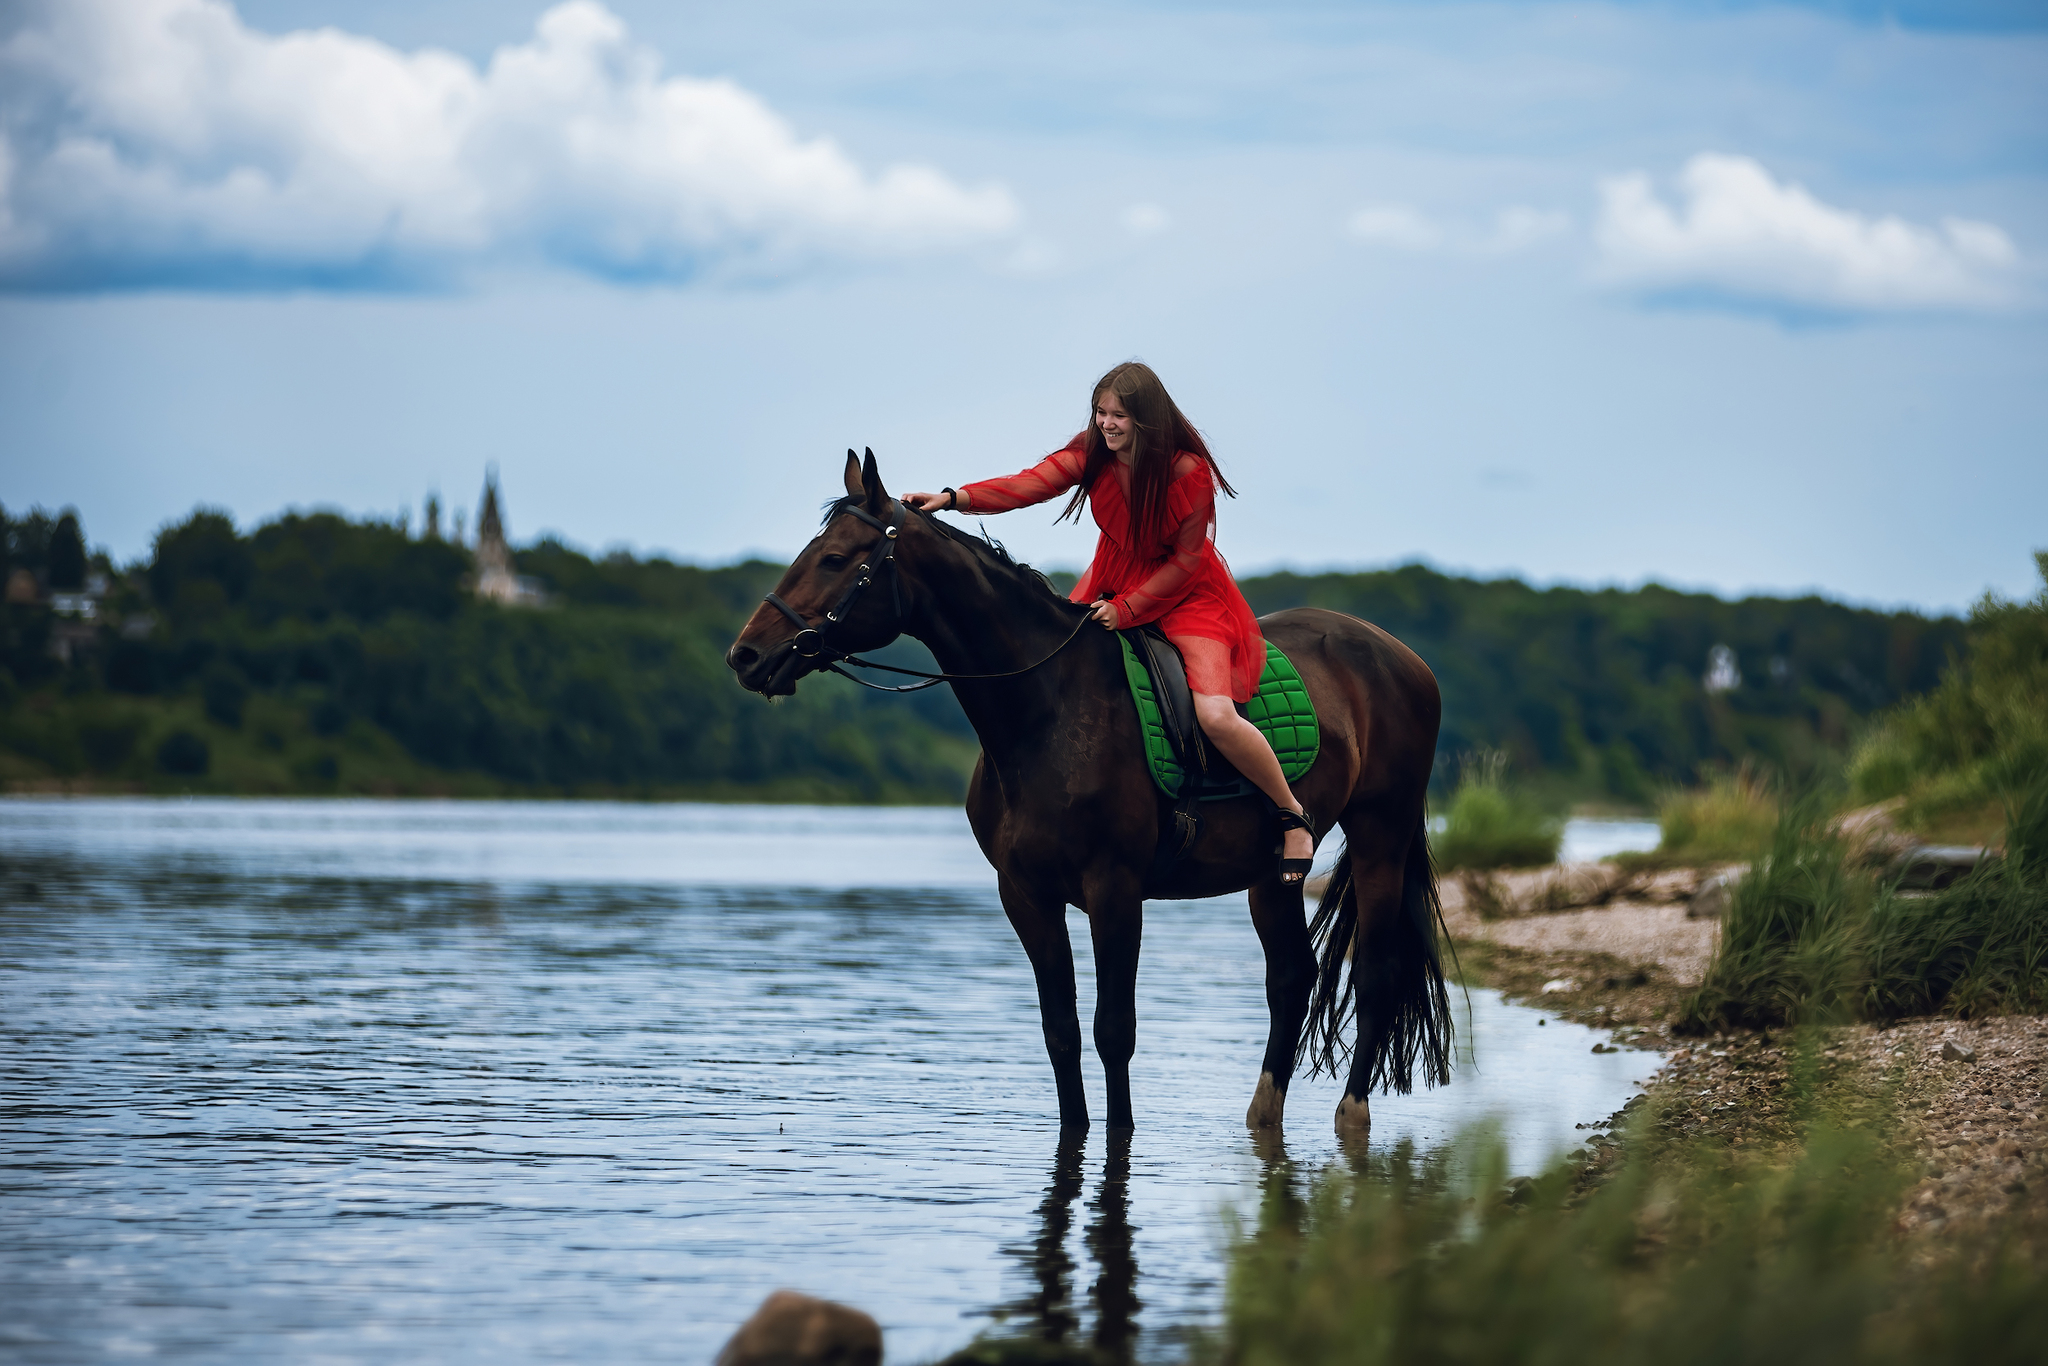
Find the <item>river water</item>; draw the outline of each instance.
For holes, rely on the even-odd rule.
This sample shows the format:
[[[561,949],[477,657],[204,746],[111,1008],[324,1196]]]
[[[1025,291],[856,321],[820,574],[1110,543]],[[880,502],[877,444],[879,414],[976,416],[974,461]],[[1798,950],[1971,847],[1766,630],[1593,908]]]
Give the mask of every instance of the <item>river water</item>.
[[[1262,1183],[1345,1160],[1330,1130],[1338,1083],[1298,1079],[1285,1146],[1256,1147],[1242,1125],[1265,1033],[1262,961],[1242,896],[1148,906],[1133,1079],[1137,1134],[1061,1149],[1031,978],[961,814],[953,810],[468,802],[15,800],[0,807],[0,1357],[18,1361],[705,1361],[766,1293],[786,1285],[860,1305],[884,1322],[891,1362],[931,1360],[992,1329],[1097,1342],[1139,1360],[1171,1359],[1219,1311],[1226,1209],[1253,1210]],[[1524,1171],[1573,1144],[1573,1125],[1614,1112],[1657,1063],[1649,1053],[1591,1054],[1591,1032],[1473,990],[1451,1086],[1374,1102],[1373,1153],[1407,1141],[1426,1151],[1491,1116]],[[1072,912],[1085,1022],[1093,997],[1086,922]],[[1579,849],[1642,837],[1578,825]]]

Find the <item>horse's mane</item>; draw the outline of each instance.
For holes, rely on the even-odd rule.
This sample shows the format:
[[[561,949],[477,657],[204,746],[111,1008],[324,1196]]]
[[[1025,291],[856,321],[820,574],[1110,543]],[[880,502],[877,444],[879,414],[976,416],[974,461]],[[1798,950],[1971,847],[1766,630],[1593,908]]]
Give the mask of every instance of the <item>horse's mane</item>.
[[[1033,567],[1016,559],[1003,544],[992,537],[984,530],[978,536],[964,533],[929,513],[904,505],[906,511],[922,519],[935,532],[946,539],[965,548],[989,568],[997,571],[1027,589],[1045,594],[1068,606],[1076,606],[1055,588],[1044,574]],[[825,503],[821,526],[828,525],[840,512],[865,501],[862,495],[846,495]]]

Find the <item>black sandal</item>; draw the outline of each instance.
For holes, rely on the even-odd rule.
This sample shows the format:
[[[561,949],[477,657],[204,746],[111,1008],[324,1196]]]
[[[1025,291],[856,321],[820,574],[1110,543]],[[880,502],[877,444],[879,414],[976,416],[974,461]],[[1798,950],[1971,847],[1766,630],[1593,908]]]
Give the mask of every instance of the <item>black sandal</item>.
[[[1293,885],[1304,882],[1310,873],[1314,857],[1289,859],[1283,856],[1279,858],[1279,873],[1284,884]],[[1314,833],[1313,826],[1305,816],[1286,809],[1275,807],[1283,837],[1281,845],[1276,850],[1276,855],[1281,855],[1285,848],[1284,835],[1288,830],[1299,829],[1309,832],[1312,840]]]

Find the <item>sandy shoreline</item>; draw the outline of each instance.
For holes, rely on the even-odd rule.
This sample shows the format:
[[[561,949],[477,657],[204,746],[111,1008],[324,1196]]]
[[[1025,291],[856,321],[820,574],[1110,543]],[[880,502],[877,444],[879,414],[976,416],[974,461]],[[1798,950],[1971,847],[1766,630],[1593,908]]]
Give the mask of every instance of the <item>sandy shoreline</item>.
[[[1719,940],[1718,919],[1688,919],[1686,903],[1702,876],[1693,870],[1676,870],[1646,879],[1645,895],[1618,897],[1607,904],[1576,909],[1533,912],[1496,919],[1484,919],[1474,904],[1473,882],[1454,874],[1442,878],[1441,891],[1446,925],[1456,941],[1484,941],[1537,954],[1558,955],[1607,955],[1637,967],[1656,967],[1674,983],[1693,986],[1702,980]],[[1509,895],[1523,900],[1539,894],[1542,887],[1584,882],[1608,872],[1600,865],[1559,865],[1549,868],[1493,876],[1495,884]]]
[[[1504,875],[1490,888],[1452,874],[1443,879],[1444,918],[1467,976],[1569,1019],[1612,1029],[1615,1045],[1663,1050],[1668,1060],[1647,1088],[1662,1133],[1754,1148],[1796,1138],[1792,1076],[1800,1043],[1793,1034],[1743,1031],[1683,1039],[1669,1028],[1679,1003],[1703,977],[1719,940],[1719,920],[1688,918],[1683,899],[1704,875],[1695,871],[1659,875],[1644,896],[1597,906],[1485,918],[1473,902],[1504,892],[1528,905],[1546,885],[1596,875],[1584,865]],[[2048,1016],[2007,1016],[1965,1021],[1936,1018],[1825,1029],[1805,1040],[1839,1122],[1889,1129],[1900,1155],[1918,1174],[1897,1215],[1900,1231],[1950,1242],[1999,1228],[2048,1229]]]

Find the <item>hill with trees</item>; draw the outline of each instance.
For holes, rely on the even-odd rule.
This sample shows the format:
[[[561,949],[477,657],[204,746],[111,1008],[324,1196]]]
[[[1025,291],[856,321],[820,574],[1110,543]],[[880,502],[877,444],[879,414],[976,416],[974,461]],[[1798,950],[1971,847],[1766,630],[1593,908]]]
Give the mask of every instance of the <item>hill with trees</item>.
[[[0,779],[12,787],[163,791],[622,795],[836,801],[951,801],[961,794],[977,745],[948,689],[887,698],[826,675],[807,680],[798,697],[768,704],[736,687],[721,654],[783,567],[758,560],[714,569],[616,553],[596,558],[548,538],[515,553],[516,571],[546,592],[544,607],[502,606],[472,594],[473,551],[390,522],[294,512],[244,532],[222,513],[202,509],[161,531],[149,561],[122,569],[88,554],[76,514],[33,513],[3,521],[7,599],[0,622]],[[1408,642],[1436,671],[1446,699],[1440,778],[1471,751],[1504,751],[1518,772],[1565,797],[1633,802],[1745,759],[1793,770],[1842,759],[1869,716],[1933,685],[1964,635],[1958,620],[1855,608],[1817,598],[1729,600],[1661,588],[1582,590],[1460,578],[1415,565],[1377,572],[1256,576],[1242,585],[1258,612],[1309,603],[1366,617]]]
[[[1650,585],[1637,589],[1534,588],[1516,579],[1472,580],[1411,565],[1385,571],[1256,577],[1241,584],[1256,613],[1302,604],[1330,608],[1374,622],[1414,649],[1436,673],[1445,701],[1439,756],[1501,751],[1516,772],[1570,792],[1641,802],[1659,785],[1696,782],[1704,773],[1750,761],[1794,776],[1836,763],[1851,749],[1866,718],[1934,685],[1964,639],[1964,624],[1953,618],[1856,608],[1817,597],[1727,599]]]

